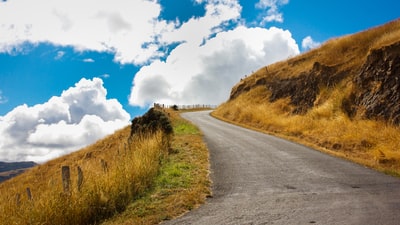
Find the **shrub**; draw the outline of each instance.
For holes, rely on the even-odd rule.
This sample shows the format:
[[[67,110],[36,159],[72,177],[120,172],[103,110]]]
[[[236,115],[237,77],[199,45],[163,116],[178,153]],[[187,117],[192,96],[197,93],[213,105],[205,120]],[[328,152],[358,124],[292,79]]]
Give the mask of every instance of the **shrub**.
[[[173,132],[173,130],[172,125],[168,117],[164,112],[151,108],[149,111],[142,116],[141,117],[137,117],[132,120],[131,129],[131,137],[135,135],[140,135],[150,133],[154,133],[160,130],[165,134],[170,136]]]

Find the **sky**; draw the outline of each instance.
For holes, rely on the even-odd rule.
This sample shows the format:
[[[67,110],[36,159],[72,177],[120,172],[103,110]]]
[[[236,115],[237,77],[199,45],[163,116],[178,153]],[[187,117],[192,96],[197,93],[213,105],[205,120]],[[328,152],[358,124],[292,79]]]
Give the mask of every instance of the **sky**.
[[[266,65],[295,56],[318,46],[329,39],[355,33],[400,18],[400,2],[396,0],[364,1],[333,0],[329,1],[311,0],[170,0],[87,0],[83,1],[73,0],[0,0],[0,161],[33,161],[41,163],[79,149],[129,124],[131,119],[142,114],[155,102],[166,104],[219,104],[227,100],[231,89],[241,78]]]

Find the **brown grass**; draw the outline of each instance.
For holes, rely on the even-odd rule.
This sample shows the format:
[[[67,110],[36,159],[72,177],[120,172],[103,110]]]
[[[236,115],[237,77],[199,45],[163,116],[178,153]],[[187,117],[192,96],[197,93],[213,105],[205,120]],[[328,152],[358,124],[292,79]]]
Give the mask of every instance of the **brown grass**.
[[[237,124],[297,141],[315,148],[337,156],[349,159],[359,163],[391,174],[400,175],[400,128],[382,121],[362,119],[358,117],[349,119],[342,109],[342,103],[344,98],[349,95],[352,90],[352,75],[357,73],[371,50],[378,48],[400,41],[400,19],[383,26],[375,28],[356,34],[330,40],[317,49],[312,50],[296,57],[268,66],[268,71],[263,68],[244,80],[253,87],[249,92],[244,92],[236,98],[225,103],[218,107],[212,115]],[[345,71],[349,75],[334,87],[322,87],[313,107],[303,115],[292,114],[294,108],[290,104],[290,99],[280,99],[274,102],[269,101],[270,92],[263,86],[252,85],[261,77],[276,77],[281,79],[295,76],[312,68],[314,62],[319,62],[325,65],[336,65],[340,71]]]
[[[209,159],[208,150],[203,141],[202,135],[196,126],[185,120],[179,116],[179,112],[168,110],[169,115],[172,120],[175,134],[172,143],[172,152],[166,161],[162,166],[159,175],[155,178],[155,183],[152,189],[146,192],[144,196],[131,204],[125,212],[103,223],[103,225],[138,224],[148,225],[153,224],[157,224],[164,220],[169,220],[197,207],[205,201],[206,197],[211,195],[210,189],[209,170]]]
[[[260,101],[254,102],[263,90],[261,86],[254,90],[240,96],[234,100],[223,104],[212,114],[223,120],[247,127],[295,141],[334,155],[352,160],[356,162],[388,173],[400,175],[400,142],[398,141],[400,136],[400,128],[380,121],[364,120],[350,120],[342,111],[338,109],[339,96],[344,94],[340,91],[319,106],[314,108],[304,115],[295,115],[291,114],[291,108],[289,104],[290,99],[282,99],[272,103],[265,101]]]
[[[127,127],[88,147],[76,152],[33,168],[19,176],[0,184],[0,218],[1,224],[98,224],[105,219],[112,217],[112,221],[105,224],[132,224],[131,221],[141,221],[133,224],[155,224],[161,221],[178,215],[200,204],[209,193],[208,164],[208,152],[203,143],[199,132],[193,133],[177,134],[172,143],[173,152],[160,131],[156,134],[137,137],[131,142],[127,142],[131,129]],[[64,193],[62,185],[61,172],[61,166],[69,166],[71,170],[71,184],[72,190],[68,193]],[[78,166],[83,170],[84,180],[81,190],[78,190],[77,179],[77,170]],[[174,126],[186,123],[176,114],[171,115],[174,121]],[[32,191],[32,200],[28,199],[26,192],[27,187]],[[102,161],[107,163],[107,167],[102,166]],[[196,130],[195,126],[188,130]]]
[[[139,195],[150,186],[154,177],[157,173],[159,168],[159,160],[167,154],[167,146],[163,146],[161,133],[141,137],[128,144],[127,139],[130,129],[128,127],[83,150],[36,167],[16,178],[1,184],[0,188],[1,192],[0,201],[1,206],[0,220],[5,224],[87,224],[96,222],[125,209],[128,203],[134,198]],[[69,193],[64,193],[61,178],[61,166],[67,166],[71,167],[72,189]],[[77,170],[78,166],[83,170],[84,180],[81,190],[78,190],[77,181]],[[32,200],[27,199],[26,188],[30,188],[32,195]],[[102,166],[102,161],[107,163],[107,167]],[[21,196],[17,203],[17,195]]]

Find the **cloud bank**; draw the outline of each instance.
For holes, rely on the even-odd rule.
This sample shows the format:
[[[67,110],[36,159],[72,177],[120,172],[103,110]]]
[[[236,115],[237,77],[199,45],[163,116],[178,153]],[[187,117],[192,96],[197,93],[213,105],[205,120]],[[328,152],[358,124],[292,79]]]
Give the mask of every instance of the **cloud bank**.
[[[65,91],[59,96],[53,97],[43,104],[39,104],[31,107],[24,105],[19,106],[4,116],[0,118],[0,161],[30,161],[43,162],[48,160],[71,152],[89,144],[129,124],[130,116],[116,99],[106,99],[107,92],[103,85],[103,81],[97,77],[92,80],[88,80],[83,78],[74,86]]]
[[[155,60],[148,65],[141,68],[136,74],[134,78],[129,101],[131,105],[145,107],[154,102],[169,104],[218,104],[228,99],[230,90],[242,77],[261,67],[299,53],[298,46],[289,31],[273,27],[268,29],[259,27],[251,28],[239,24],[241,7],[237,1],[229,0],[219,1],[218,0],[207,1],[205,8],[206,12],[204,17],[193,18],[171,30],[166,31],[160,35],[160,40],[164,43],[180,43],[162,60]],[[261,1],[257,4],[262,8],[269,8],[270,15],[278,13],[278,6],[289,2],[288,1]]]
[[[259,68],[299,53],[299,48],[289,31],[274,27],[247,27],[240,15],[242,8],[238,0],[195,0],[194,4],[202,3],[206,13],[200,17],[193,17],[186,21],[167,21],[160,17],[162,7],[157,0],[121,0],[109,1],[105,0],[67,1],[41,0],[14,0],[12,1],[0,1],[0,53],[18,54],[25,51],[26,43],[48,43],[58,46],[71,46],[77,51],[88,50],[102,52],[113,53],[115,61],[122,64],[134,64],[141,67],[134,77],[128,102],[135,106],[146,107],[154,102],[169,104],[218,104],[228,99],[230,88],[246,75]],[[59,96],[52,97],[45,103],[32,106],[22,105],[0,118],[0,160],[10,161],[27,160],[42,162],[70,152],[88,144],[128,124],[130,117],[116,99],[106,99],[107,92],[100,78],[89,80],[83,79]],[[260,0],[254,7],[265,11],[260,24],[264,25],[268,22],[283,22],[283,16],[279,10],[280,6],[287,4],[289,0]],[[62,60],[65,53],[59,50],[54,60]],[[6,100],[0,91],[0,104]],[[95,59],[87,58],[84,62],[93,63]],[[104,74],[102,78],[108,78],[109,74]]]
[[[130,100],[131,104],[143,107],[154,102],[159,102],[167,104],[218,104],[228,99],[230,90],[234,84],[238,82],[244,76],[249,74],[254,70],[274,62],[299,53],[298,46],[292,37],[290,32],[277,28],[273,27],[269,29],[257,28],[248,28],[241,26],[232,30],[218,33],[215,37],[210,39],[203,45],[196,45],[189,42],[180,45],[174,49],[165,61],[156,61],[149,65],[142,68],[135,76],[131,93]]]
[[[120,0],[109,1],[105,0],[87,0],[83,1],[75,0],[64,1],[44,0],[15,0],[0,2],[0,52],[16,52],[21,51],[25,42],[36,44],[46,42],[63,46],[73,46],[77,51],[88,50],[111,52],[115,53],[115,60],[121,63],[130,63],[141,64],[153,57],[163,55],[154,43],[156,36],[164,30],[168,30],[175,26],[174,23],[169,23],[158,19],[162,7],[156,1],[130,0],[132,1]]]

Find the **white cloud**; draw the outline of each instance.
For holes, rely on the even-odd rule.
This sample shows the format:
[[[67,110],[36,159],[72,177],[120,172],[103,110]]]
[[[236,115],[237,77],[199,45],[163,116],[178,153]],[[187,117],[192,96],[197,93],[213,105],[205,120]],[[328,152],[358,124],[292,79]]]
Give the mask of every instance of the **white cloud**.
[[[43,162],[56,157],[69,153],[93,142],[129,124],[130,115],[123,109],[121,104],[116,99],[106,99],[107,92],[103,85],[103,81],[97,77],[92,80],[87,80],[83,78],[74,86],[65,91],[59,96],[53,97],[43,104],[39,104],[31,107],[24,105],[19,106],[0,118],[0,161],[9,161],[32,160],[38,162]]]
[[[28,42],[36,44],[43,42],[64,46],[72,46],[77,50],[90,50],[111,52],[115,54],[115,60],[121,63],[132,63],[141,65],[164,56],[164,52],[160,51],[160,47],[173,43],[190,40],[199,42],[221,30],[221,26],[224,26],[226,22],[240,18],[241,7],[237,0],[200,0],[196,3],[205,2],[206,15],[200,18],[192,18],[190,22],[182,25],[179,21],[167,22],[159,17],[162,8],[158,0],[134,0],[130,1],[120,0],[111,1],[103,0],[90,0],[82,1],[76,0],[64,1],[42,0],[33,1],[25,0],[14,0],[2,3],[0,10],[0,52],[8,52],[23,51],[23,43]]]
[[[4,103],[8,102],[8,100],[3,94],[1,90],[0,91],[0,104],[4,104]]]
[[[261,24],[264,24],[268,22],[283,22],[283,14],[279,11],[279,7],[285,5],[289,3],[289,0],[261,0],[256,4],[256,8],[267,10],[262,14],[263,20],[262,18]]]
[[[312,49],[320,46],[322,44],[319,42],[315,42],[312,38],[311,36],[308,36],[302,40],[302,49],[305,50]]]
[[[181,25],[170,29],[161,31],[160,41],[166,43],[183,42],[187,42],[200,45],[204,40],[215,34],[219,32],[224,25],[229,21],[234,21],[239,19],[240,17],[241,6],[239,4],[236,0],[209,0],[205,6],[206,12],[204,16],[199,18],[191,18],[188,22],[180,24],[179,20],[176,24]],[[199,3],[202,1],[198,1]]]
[[[94,59],[90,58],[87,58],[83,59],[83,62],[89,63],[93,63],[96,61]]]
[[[155,56],[159,56],[158,47],[153,45],[143,45],[147,43],[153,43],[158,31],[155,27],[174,27],[174,24],[169,24],[164,21],[158,20],[161,8],[157,0],[134,0],[130,1],[120,0],[111,1],[103,0],[87,0],[83,1],[75,0],[66,1],[38,0],[34,1],[26,0],[14,0],[1,3],[0,12],[0,52],[10,52],[21,50],[21,45],[25,42],[37,43],[44,42],[65,46],[72,46],[77,50],[91,50],[112,52],[116,54],[115,59],[122,63],[133,63],[140,64]]]
[[[299,53],[298,47],[288,31],[272,27],[271,29],[258,28],[237,27],[241,20],[241,7],[238,0],[195,0],[194,3],[205,3],[205,16],[192,18],[185,22],[178,21],[168,22],[159,18],[161,7],[158,0],[109,1],[104,0],[68,1],[40,0],[14,0],[1,3],[0,12],[0,52],[14,53],[24,51],[24,43],[29,42],[35,45],[44,42],[56,45],[71,46],[78,51],[90,50],[114,53],[116,62],[123,63],[145,64],[135,76],[131,90],[130,104],[144,107],[154,102],[177,104],[218,104],[228,99],[231,87],[246,75],[263,66]],[[32,160],[40,162],[70,152],[90,143],[128,123],[130,117],[122,108],[121,104],[115,99],[106,99],[107,92],[100,78],[89,80],[83,79],[73,87],[65,91],[59,96],[51,98],[46,103],[33,106],[22,105],[0,118],[0,160]],[[288,0],[260,0],[256,7],[266,10],[262,22],[283,21],[283,17],[277,7],[288,3]],[[159,50],[172,45],[177,46],[171,52]],[[64,56],[63,52],[58,52],[56,59]],[[95,62],[90,58],[85,58],[83,62]],[[103,74],[102,78],[107,78],[109,74]]]
[[[240,78],[254,70],[271,63],[299,53],[298,47],[290,33],[277,28],[263,29],[264,28],[229,27],[230,22],[240,22],[241,7],[236,0],[212,0],[207,2],[205,8],[206,12],[204,16],[199,18],[193,18],[184,23],[170,29],[160,32],[159,40],[163,43],[179,43],[175,49],[170,52],[165,61],[156,60],[147,66],[142,67],[135,76],[130,96],[130,104],[144,107],[154,102],[159,102],[167,104],[217,104],[227,99],[231,88]],[[284,4],[288,1],[280,1],[273,4]],[[262,7],[272,7],[272,5],[264,5],[260,3]],[[197,3],[206,2],[203,0],[196,0]]]
[[[240,26],[232,30],[218,33],[215,37],[208,40],[202,46],[196,43],[186,42],[181,44],[172,51],[165,62],[158,60],[147,66],[141,68],[139,72],[135,75],[130,97],[130,104],[143,107],[154,102],[158,102],[168,104],[218,104],[227,99],[232,86],[240,80],[240,78],[254,70],[266,65],[299,53],[298,47],[290,32],[273,27],[269,29],[257,28],[248,28]]]
[[[66,53],[63,51],[58,51],[57,54],[54,59],[57,60],[63,59],[62,58]]]
[[[101,75],[101,77],[106,79],[110,77],[110,74],[104,73],[106,74]]]

